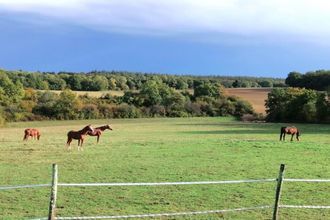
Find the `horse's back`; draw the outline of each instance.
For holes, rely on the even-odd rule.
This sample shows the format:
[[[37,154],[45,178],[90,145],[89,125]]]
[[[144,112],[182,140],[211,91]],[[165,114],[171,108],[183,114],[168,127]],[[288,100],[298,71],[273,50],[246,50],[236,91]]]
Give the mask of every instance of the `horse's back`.
[[[67,135],[68,138],[76,139],[80,139],[81,138],[81,134],[79,132],[72,130],[68,132]]]
[[[298,130],[295,126],[292,126],[288,127],[281,127],[281,133],[292,134],[294,134],[298,132]]]

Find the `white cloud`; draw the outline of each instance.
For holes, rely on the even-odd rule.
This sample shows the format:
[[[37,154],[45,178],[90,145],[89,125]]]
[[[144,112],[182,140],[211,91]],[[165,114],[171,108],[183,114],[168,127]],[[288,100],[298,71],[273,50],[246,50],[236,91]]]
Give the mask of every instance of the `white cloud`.
[[[51,19],[51,21],[73,24],[115,32],[174,35],[190,33],[199,34],[215,34],[220,33],[252,37],[262,36],[271,38],[273,36],[288,36],[308,40],[327,40],[330,36],[330,1],[324,0],[211,0],[91,0],[0,0],[0,11],[30,14],[43,18]]]

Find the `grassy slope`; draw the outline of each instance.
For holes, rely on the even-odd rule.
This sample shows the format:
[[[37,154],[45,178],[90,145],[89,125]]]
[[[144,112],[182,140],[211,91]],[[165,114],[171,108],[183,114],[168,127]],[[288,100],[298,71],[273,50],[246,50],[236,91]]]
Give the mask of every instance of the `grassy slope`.
[[[149,182],[172,181],[228,180],[273,178],[277,176],[280,162],[287,164],[286,178],[330,178],[329,125],[298,125],[302,132],[301,142],[278,142],[280,124],[255,124],[235,122],[228,118],[182,118],[180,119],[155,119],[111,120],[114,131],[106,131],[97,146],[95,137],[88,137],[85,144],[85,151],[79,153],[75,147],[71,152],[66,151],[64,146],[67,130],[78,129],[87,124],[100,125],[108,123],[104,121],[54,121],[19,123],[8,124],[9,128],[0,128],[0,185],[11,185],[49,183],[52,162],[59,164],[59,182]],[[58,207],[58,216],[66,216],[111,215],[221,209],[272,204],[275,185],[271,183],[251,184],[194,186],[128,187],[103,187],[59,188]],[[0,191],[0,219],[19,219],[25,217],[40,217],[47,216],[49,189],[22,189],[9,191]],[[288,204],[330,205],[329,183],[284,183],[282,202]],[[270,219],[271,210],[199,216],[190,219]],[[325,219],[325,216],[330,216],[330,211],[322,210],[289,210],[283,209],[280,214],[285,219]],[[38,127],[42,132],[41,141],[22,142],[23,130],[27,127]]]

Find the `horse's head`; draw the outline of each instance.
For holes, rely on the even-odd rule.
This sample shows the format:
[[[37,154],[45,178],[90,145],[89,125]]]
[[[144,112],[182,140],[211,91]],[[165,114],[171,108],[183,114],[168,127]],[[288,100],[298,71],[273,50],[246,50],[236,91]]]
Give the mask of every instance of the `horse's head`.
[[[114,130],[112,128],[108,123],[106,126],[107,129],[112,130]]]
[[[94,132],[94,129],[91,125],[90,123],[89,125],[87,125],[84,129],[88,132]]]

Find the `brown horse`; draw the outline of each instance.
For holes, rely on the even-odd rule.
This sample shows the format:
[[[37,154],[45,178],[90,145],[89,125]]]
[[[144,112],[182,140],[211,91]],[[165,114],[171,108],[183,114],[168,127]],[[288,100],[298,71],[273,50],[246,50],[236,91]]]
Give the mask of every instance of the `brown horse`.
[[[67,138],[68,136],[67,142],[67,146],[69,150],[71,147],[70,145],[73,139],[79,140],[78,141],[78,150],[83,150],[82,148],[83,142],[85,137],[88,132],[92,132],[95,130],[90,126],[92,125],[87,125],[82,129],[78,131],[74,131],[72,130],[67,133]]]
[[[24,134],[23,141],[27,141],[30,136],[33,138],[31,139],[35,139],[39,140],[41,135],[40,131],[34,128],[28,128],[24,130]]]
[[[292,126],[293,127],[281,127],[280,140],[281,142],[282,138],[284,142],[285,140],[285,134],[291,134],[291,141],[293,141],[293,138],[295,134],[296,136],[297,141],[299,141],[300,132],[299,131],[296,127]]]
[[[102,134],[102,132],[106,130],[106,129],[111,130],[113,130],[110,125],[103,125],[105,126],[96,127],[92,133],[91,131],[87,133],[90,136],[97,136],[97,143],[99,143],[99,139]]]

